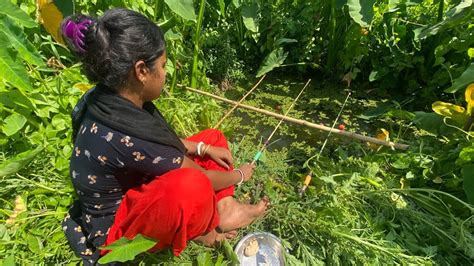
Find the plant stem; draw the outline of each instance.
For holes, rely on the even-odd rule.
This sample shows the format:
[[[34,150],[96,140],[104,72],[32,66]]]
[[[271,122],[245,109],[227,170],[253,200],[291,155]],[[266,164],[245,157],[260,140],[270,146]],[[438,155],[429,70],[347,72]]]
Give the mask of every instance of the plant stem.
[[[32,180],[26,178],[17,173],[16,176],[20,177],[19,178],[31,183],[37,186],[50,191],[55,192],[59,194],[65,194],[64,192],[48,187]]]
[[[444,6],[444,0],[439,0],[438,14],[437,18],[437,22],[441,22],[443,20]]]
[[[155,4],[154,17],[154,21],[157,21],[157,19],[162,17],[163,6],[164,0],[154,0],[156,1]]]
[[[204,13],[206,1],[205,0],[201,0],[198,19],[197,23],[195,36],[194,39],[194,43],[193,62],[191,78],[191,87],[196,87],[197,83],[198,71],[198,64],[199,46],[199,42],[201,31],[202,24]]]

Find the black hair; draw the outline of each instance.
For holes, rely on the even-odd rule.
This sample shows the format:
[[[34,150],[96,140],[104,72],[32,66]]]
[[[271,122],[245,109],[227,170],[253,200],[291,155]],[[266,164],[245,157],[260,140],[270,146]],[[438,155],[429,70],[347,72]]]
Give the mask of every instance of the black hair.
[[[84,32],[83,39],[84,45],[80,47],[75,47],[74,42],[62,32],[64,37],[67,41],[68,45],[80,59],[83,63],[83,69],[86,75],[91,82],[102,84],[114,90],[120,89],[127,81],[129,73],[137,61],[143,60],[148,68],[153,69],[155,59],[159,58],[164,52],[166,48],[163,33],[159,26],[154,23],[143,15],[137,12],[127,9],[117,8],[106,11],[101,17],[95,18],[82,15],[76,16],[70,16],[63,21],[63,26],[67,21],[72,21],[78,23],[85,20],[92,20],[91,24]]]

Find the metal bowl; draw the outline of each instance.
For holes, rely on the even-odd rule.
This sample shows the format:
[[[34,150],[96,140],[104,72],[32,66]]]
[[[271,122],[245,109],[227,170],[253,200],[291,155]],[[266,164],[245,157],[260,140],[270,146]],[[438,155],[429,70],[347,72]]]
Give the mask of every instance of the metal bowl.
[[[246,266],[260,266],[267,265],[271,266],[284,265],[284,256],[283,254],[284,250],[280,240],[274,235],[266,232],[255,232],[247,235],[239,241],[234,250],[239,260],[241,265]],[[245,248],[249,245],[252,240],[256,240],[258,242],[259,248],[258,252],[253,256],[245,256],[244,252]]]

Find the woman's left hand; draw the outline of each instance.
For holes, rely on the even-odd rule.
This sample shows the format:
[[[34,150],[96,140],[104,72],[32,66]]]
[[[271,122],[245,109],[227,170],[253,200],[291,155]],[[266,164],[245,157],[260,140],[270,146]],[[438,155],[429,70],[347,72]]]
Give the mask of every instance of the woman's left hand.
[[[231,154],[229,150],[221,147],[210,146],[212,147],[209,147],[206,153],[210,158],[216,162],[221,166],[229,170],[232,165],[233,161],[232,155]]]

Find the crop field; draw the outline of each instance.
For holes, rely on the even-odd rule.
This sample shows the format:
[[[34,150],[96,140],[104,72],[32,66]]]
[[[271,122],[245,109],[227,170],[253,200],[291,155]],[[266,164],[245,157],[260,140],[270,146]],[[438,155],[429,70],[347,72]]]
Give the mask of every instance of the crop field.
[[[278,128],[259,162],[251,180],[236,188],[235,196],[240,202],[255,203],[265,195],[272,202],[264,217],[238,231],[238,236],[216,248],[205,247],[192,242],[178,258],[168,250],[152,254],[127,242],[108,255],[110,260],[129,261],[129,265],[233,265],[239,263],[233,250],[239,239],[252,232],[269,232],[280,238],[285,249],[285,265],[473,265],[474,258],[474,1],[470,0],[310,0],[152,0],[0,0],[0,265],[75,265],[81,263],[68,244],[60,224],[77,196],[69,177],[69,159],[73,153],[71,112],[82,95],[94,86],[81,71],[81,65],[57,33],[60,21],[68,15],[82,13],[96,16],[113,7],[123,7],[140,12],[158,24],[165,33],[168,60],[165,90],[155,104],[178,134],[184,137],[214,126],[234,105],[185,89],[189,87],[237,102],[263,77],[262,83],[241,103],[264,111],[237,108],[217,127],[227,136],[235,165],[249,162],[280,121],[268,113],[283,114],[307,124],[284,121]],[[400,149],[354,138],[345,133],[367,136],[380,141],[408,145]],[[299,194],[309,172],[312,178],[306,190]],[[311,82],[299,99],[295,100],[309,78]],[[307,126],[308,122],[330,130]]]

